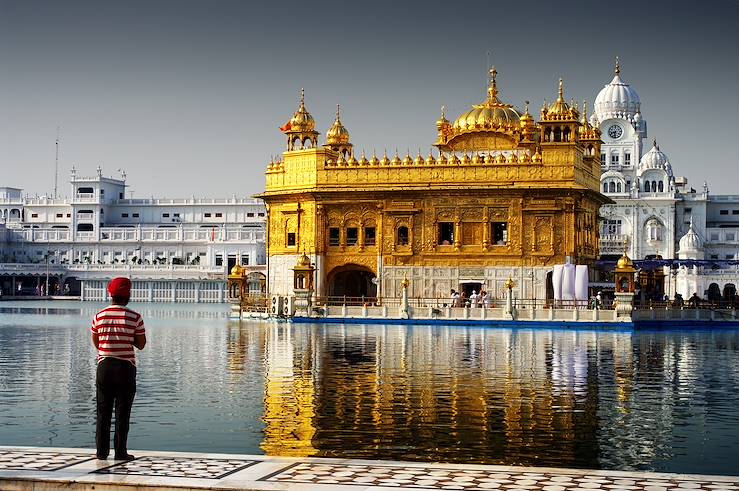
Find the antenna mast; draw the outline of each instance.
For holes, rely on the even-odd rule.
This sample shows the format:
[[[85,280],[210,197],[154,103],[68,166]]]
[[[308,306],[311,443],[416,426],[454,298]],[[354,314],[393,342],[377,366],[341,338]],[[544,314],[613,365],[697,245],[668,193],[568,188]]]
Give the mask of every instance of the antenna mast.
[[[60,128],[61,127],[57,126],[57,135],[55,145],[56,152],[55,159],[55,165],[54,188],[54,196],[53,194],[54,199],[58,199],[58,176],[59,154],[59,138]]]

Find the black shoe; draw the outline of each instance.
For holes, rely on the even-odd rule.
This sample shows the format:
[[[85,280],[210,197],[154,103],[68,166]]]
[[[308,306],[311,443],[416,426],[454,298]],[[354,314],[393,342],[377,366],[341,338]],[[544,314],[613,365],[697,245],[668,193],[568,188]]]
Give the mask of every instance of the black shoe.
[[[132,455],[127,453],[126,454],[118,455],[116,454],[114,458],[114,460],[128,461],[134,460],[136,458]]]
[[[107,454],[103,455],[97,454],[96,457],[99,460],[106,460],[108,459],[108,455]]]

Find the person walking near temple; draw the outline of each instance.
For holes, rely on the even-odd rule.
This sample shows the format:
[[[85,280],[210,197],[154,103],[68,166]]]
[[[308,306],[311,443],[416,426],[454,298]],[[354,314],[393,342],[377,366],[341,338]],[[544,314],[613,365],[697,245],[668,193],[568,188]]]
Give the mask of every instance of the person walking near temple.
[[[97,361],[96,386],[97,404],[96,442],[98,459],[108,459],[110,447],[110,433],[112,414],[114,407],[116,417],[115,426],[114,447],[116,460],[131,460],[135,457],[127,453],[127,440],[131,410],[136,390],[136,360],[134,347],[142,351],[146,343],[144,323],[141,315],[126,307],[130,299],[131,281],[127,278],[120,277],[112,279],[108,286],[108,291],[113,303],[99,312],[93,318],[91,331],[93,343],[98,350]]]

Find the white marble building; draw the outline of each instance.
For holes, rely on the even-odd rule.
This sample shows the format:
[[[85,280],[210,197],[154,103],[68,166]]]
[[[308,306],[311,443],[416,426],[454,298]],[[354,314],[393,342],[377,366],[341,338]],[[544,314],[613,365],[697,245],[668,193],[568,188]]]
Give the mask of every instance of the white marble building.
[[[647,124],[642,112],[641,101],[636,91],[621,78],[621,71],[617,60],[613,79],[596,96],[591,123],[600,127],[603,141],[601,149],[601,191],[616,202],[601,208],[601,256],[605,258],[620,256],[624,251],[633,259],[694,259],[720,262],[680,268],[672,271],[665,266],[665,290],[672,298],[676,292],[687,298],[695,292],[704,298],[731,295],[739,281],[739,266],[730,262],[739,259],[739,196],[710,195],[705,182],[700,191],[690,188],[686,178],[675,176],[668,157],[654,139],[645,153],[643,143],[647,136]]]
[[[176,199],[126,197],[125,174],[120,179],[104,177],[99,167],[95,176],[82,178],[72,169],[70,181],[70,197],[61,199],[22,196],[22,190],[15,188],[0,188],[0,242],[0,285],[5,293],[33,294],[46,285],[46,271],[51,270],[49,293],[56,293],[56,284],[71,283],[84,299],[104,300],[106,281],[115,276],[130,276],[134,281],[134,298],[138,300],[167,301],[221,301],[225,299],[225,275],[234,264],[241,264],[254,274],[254,290],[259,288],[257,277],[261,275],[263,285],[266,271],[265,231],[266,211],[261,200],[234,197],[225,199],[196,198]]]

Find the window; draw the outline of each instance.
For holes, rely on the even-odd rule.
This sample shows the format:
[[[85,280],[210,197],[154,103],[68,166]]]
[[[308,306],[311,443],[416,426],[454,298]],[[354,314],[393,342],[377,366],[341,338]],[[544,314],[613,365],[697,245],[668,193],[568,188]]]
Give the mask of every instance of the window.
[[[259,213],[258,214],[259,217],[263,217],[266,215],[262,212],[261,212]]]
[[[604,182],[603,185],[603,193],[607,193],[608,191],[608,183]]]
[[[492,245],[503,245],[507,244],[507,222],[492,222]]]
[[[241,265],[249,265],[249,255],[247,254],[242,254],[241,257]]]
[[[340,244],[340,232],[339,228],[335,227],[330,227],[329,230],[329,246],[339,246]]]
[[[296,235],[294,232],[291,232],[287,233],[287,246],[290,247],[294,247],[296,244]]]
[[[631,154],[627,152],[624,155],[624,165],[628,166],[631,165]]]
[[[728,215],[728,210],[720,210],[720,215]]]
[[[624,191],[625,192],[629,192],[629,191],[631,188],[631,181],[629,180],[626,181],[626,185]]]
[[[71,218],[71,213],[67,213],[66,216],[67,218]]]
[[[659,192],[663,192],[664,190],[663,181],[659,181],[658,184],[658,190]]]
[[[646,181],[644,187],[644,191],[646,192],[650,192],[651,190],[650,182],[648,181]]]
[[[179,218],[180,217],[180,213],[173,213],[173,217],[175,218]]]
[[[396,244],[399,245],[404,246],[408,245],[409,241],[409,230],[407,226],[402,226],[397,229],[396,236]]]
[[[31,216],[33,218],[38,218],[38,213],[32,213]]]
[[[619,163],[619,155],[615,153],[611,155],[611,164],[614,165],[618,165]]]
[[[718,241],[719,239],[719,234],[716,232],[712,232],[710,235],[710,240],[713,241]]]
[[[209,218],[213,215],[210,213],[204,213],[204,216],[205,218]]]
[[[124,194],[125,193],[121,192],[119,194],[119,199],[124,199]]]
[[[616,191],[617,193],[621,193],[622,191],[622,186],[620,182],[618,182],[616,188],[617,188]]]
[[[454,224],[450,222],[440,222],[438,225],[438,231],[439,235],[438,242],[439,245],[450,245],[454,243]]]
[[[616,192],[616,187],[614,182],[612,180],[609,184],[609,192],[612,193]]]
[[[129,216],[129,214],[127,213],[122,213],[121,216],[123,218],[128,218]]]
[[[715,260],[719,259],[718,258],[718,254],[712,254],[710,257],[710,259]]]
[[[139,218],[139,213],[133,213],[132,216],[134,218]]]
[[[163,213],[162,216],[164,218],[169,218],[170,216],[170,214],[168,213]]]
[[[93,224],[89,223],[81,223],[77,225],[77,231],[93,232]]]
[[[739,215],[739,209],[735,209],[733,210],[732,211],[732,215]]]
[[[254,213],[253,212],[249,212],[245,215],[248,217],[254,217]]]
[[[223,264],[223,255],[221,254],[217,254],[215,257],[215,265],[218,266],[222,266]]]
[[[604,235],[620,235],[621,231],[622,221],[619,219],[615,220],[605,220],[604,225],[603,231]]]
[[[217,218],[221,218],[223,215],[222,213],[218,212],[219,213],[215,213],[215,217]],[[180,215],[175,215],[178,216]]]
[[[346,233],[346,242],[348,246],[353,246],[357,245],[358,241],[358,228],[354,227],[350,227],[352,228],[347,228]]]
[[[692,208],[685,208],[684,211],[685,214],[689,214],[692,213]]]
[[[105,190],[104,189],[100,189],[100,193],[101,197],[104,196],[105,192]]]
[[[57,213],[56,216],[56,218],[63,218],[63,214],[61,213]]]
[[[605,153],[601,153],[601,165],[604,166],[606,165],[606,155]]]
[[[370,246],[374,246],[376,243],[376,231],[375,227],[366,227],[364,232],[365,234],[365,245]]]
[[[733,255],[731,254],[726,254],[725,257],[726,260],[731,260],[733,259]]]

